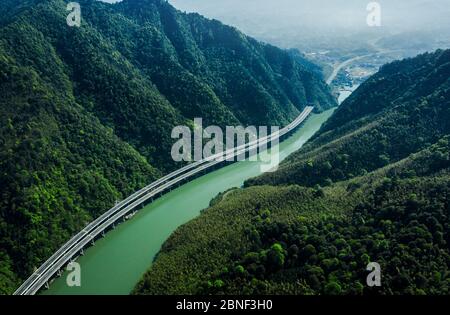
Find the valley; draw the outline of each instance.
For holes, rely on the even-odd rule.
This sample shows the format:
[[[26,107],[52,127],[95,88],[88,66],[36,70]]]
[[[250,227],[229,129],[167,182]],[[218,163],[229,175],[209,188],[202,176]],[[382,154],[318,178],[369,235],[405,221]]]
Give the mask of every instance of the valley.
[[[171,130],[177,125],[194,127],[194,117],[202,117],[205,124],[222,127],[236,125],[285,126],[301,113],[307,105],[313,105],[317,114],[336,106],[336,101],[319,75],[302,64],[302,58],[270,45],[262,43],[220,22],[208,20],[199,15],[182,13],[163,0],[125,0],[112,5],[98,1],[80,0],[82,18],[80,28],[67,25],[67,3],[62,0],[6,0],[2,2],[0,20],[0,121],[0,184],[2,197],[0,205],[0,288],[3,293],[10,294],[65,243],[89,223],[109,209],[118,201],[182,166],[171,158]]]
[[[356,0],[245,0],[124,0],[77,0],[82,16],[78,27],[69,26],[65,0],[4,0],[0,9],[0,254],[0,294],[79,295],[233,295],[237,296],[286,295],[450,295],[450,49],[450,25],[446,0],[382,1],[382,25],[368,25],[366,7]],[[267,137],[262,140],[263,153],[244,162],[238,149],[236,162],[201,159],[222,151],[230,139],[240,145],[258,131],[281,129],[281,145],[267,149]],[[183,309],[212,309],[215,305],[182,298],[178,306]],[[370,266],[376,266],[379,281],[369,281]]]
[[[156,257],[163,244],[172,233],[180,226],[197,217],[210,203],[217,195],[233,188],[238,188],[242,186],[245,180],[260,174],[260,162],[241,161],[212,172],[179,187],[159,198],[138,213],[131,219],[121,224],[97,241],[95,246],[88,248],[83,256],[78,257],[77,261],[82,267],[82,287],[69,287],[66,283],[67,272],[51,283],[49,290],[42,291],[43,294],[129,294]],[[319,114],[312,114],[300,129],[294,133],[291,137],[280,143],[279,152],[281,160],[297,150],[310,138],[331,115],[334,109]]]

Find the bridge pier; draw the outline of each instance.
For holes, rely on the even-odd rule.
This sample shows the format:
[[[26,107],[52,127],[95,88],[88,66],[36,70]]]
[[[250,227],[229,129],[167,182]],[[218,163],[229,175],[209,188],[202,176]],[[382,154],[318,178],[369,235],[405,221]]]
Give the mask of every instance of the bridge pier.
[[[113,229],[115,229],[115,223],[112,224]]]
[[[46,281],[45,286],[46,289],[49,289],[49,285],[48,281]]]
[[[104,230],[101,232],[103,238],[104,236],[105,238],[105,231]]]
[[[80,255],[84,256],[84,250],[85,249],[81,248],[80,253]]]
[[[62,273],[63,272],[59,269],[58,268],[57,275],[59,277],[61,277]]]

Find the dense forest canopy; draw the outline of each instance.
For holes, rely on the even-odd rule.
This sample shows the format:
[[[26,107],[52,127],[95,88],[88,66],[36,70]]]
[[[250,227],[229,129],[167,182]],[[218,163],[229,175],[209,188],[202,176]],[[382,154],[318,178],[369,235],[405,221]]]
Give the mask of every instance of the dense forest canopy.
[[[171,129],[178,125],[191,125],[194,117],[203,117],[205,124],[228,125],[286,125],[307,105],[314,104],[317,111],[336,106],[336,101],[316,71],[311,71],[302,57],[257,41],[217,21],[208,20],[197,14],[183,14],[163,0],[127,0],[114,5],[91,0],[79,0],[82,15],[80,28],[67,26],[67,2],[62,0],[3,0],[0,6],[0,227],[0,293],[12,293],[19,283],[85,224],[123,198],[178,166],[170,159]]]
[[[155,262],[135,289],[136,294],[322,294],[330,295],[359,294],[450,294],[450,51],[441,50],[387,65],[360,87],[336,111],[315,137],[300,150],[285,160],[277,171],[248,181],[247,186],[217,197],[200,217],[179,228],[164,245]],[[381,266],[382,287],[369,287],[366,283],[368,262],[376,262]]]

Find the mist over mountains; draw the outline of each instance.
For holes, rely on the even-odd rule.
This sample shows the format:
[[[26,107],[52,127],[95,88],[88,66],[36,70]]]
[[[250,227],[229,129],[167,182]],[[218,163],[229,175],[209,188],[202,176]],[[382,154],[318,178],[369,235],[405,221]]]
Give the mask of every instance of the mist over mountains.
[[[231,11],[236,20],[241,19],[245,16],[247,20],[256,20],[262,17],[271,17],[271,21],[278,19],[281,24],[291,23],[295,20],[296,24],[321,29],[332,26],[336,29],[366,26],[367,5],[372,1],[364,0],[282,0],[275,1],[269,0],[169,0],[179,10],[196,11],[215,18],[221,16],[228,19]],[[383,16],[384,26],[388,28],[398,28],[404,30],[418,29],[423,27],[432,28],[446,26],[450,26],[447,18],[450,11],[447,1],[443,0],[432,1],[428,0],[403,0],[393,1],[382,0],[376,1],[380,4]]]

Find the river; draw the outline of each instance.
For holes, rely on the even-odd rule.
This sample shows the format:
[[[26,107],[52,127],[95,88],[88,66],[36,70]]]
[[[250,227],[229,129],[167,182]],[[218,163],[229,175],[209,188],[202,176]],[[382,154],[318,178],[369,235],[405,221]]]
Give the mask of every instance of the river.
[[[108,232],[105,237],[96,241],[95,245],[85,250],[85,255],[79,257],[76,261],[81,265],[81,287],[69,287],[66,283],[66,273],[52,282],[49,289],[41,292],[43,294],[129,294],[141,277],[149,267],[164,242],[176,228],[199,215],[201,210],[207,208],[211,199],[221,192],[234,187],[241,187],[246,179],[260,175],[260,162],[241,161],[227,166],[205,175],[183,185],[158,199],[140,211],[131,219],[117,226],[115,230]],[[320,127],[331,115],[334,109],[318,114],[311,114],[305,123],[292,136],[281,143],[279,149],[280,159],[284,159],[290,154],[299,149]]]
[[[339,105],[343,103],[359,86],[359,83],[358,85],[354,85],[351,87],[340,88],[338,91],[339,93],[338,99],[338,103]]]

